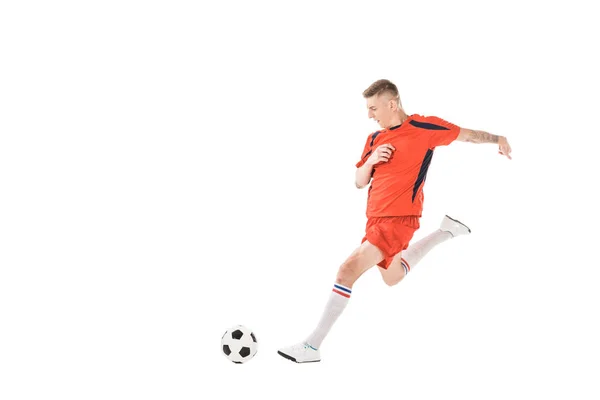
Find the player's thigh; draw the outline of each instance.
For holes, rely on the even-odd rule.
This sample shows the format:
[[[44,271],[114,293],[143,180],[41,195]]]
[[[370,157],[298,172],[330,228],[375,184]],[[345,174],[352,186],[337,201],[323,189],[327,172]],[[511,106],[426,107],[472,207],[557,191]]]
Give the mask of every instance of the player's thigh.
[[[347,271],[351,271],[360,274],[378,263],[384,259],[384,256],[381,250],[367,240],[354,250],[348,258],[344,262],[340,268],[340,272]]]

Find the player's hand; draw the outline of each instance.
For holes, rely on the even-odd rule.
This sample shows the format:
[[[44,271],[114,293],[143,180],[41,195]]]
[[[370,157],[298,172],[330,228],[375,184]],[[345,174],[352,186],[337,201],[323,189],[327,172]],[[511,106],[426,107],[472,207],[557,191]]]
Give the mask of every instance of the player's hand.
[[[371,165],[375,165],[381,162],[388,162],[391,157],[394,150],[396,149],[390,144],[383,144],[376,148],[376,149],[370,156],[367,160],[365,164]]]
[[[498,141],[499,149],[499,154],[506,156],[509,159],[513,159],[510,155],[511,151],[512,151],[510,146],[506,138],[506,137],[501,136]]]

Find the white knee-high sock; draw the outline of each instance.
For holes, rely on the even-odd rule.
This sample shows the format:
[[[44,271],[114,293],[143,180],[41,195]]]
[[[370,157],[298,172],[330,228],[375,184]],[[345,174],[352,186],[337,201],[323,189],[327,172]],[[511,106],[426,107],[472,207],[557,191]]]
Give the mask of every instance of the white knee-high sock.
[[[407,274],[431,249],[432,249],[439,244],[447,240],[452,238],[452,233],[438,229],[424,238],[409,246],[406,250],[402,252],[402,264]]]
[[[348,303],[351,293],[351,289],[342,285],[335,283],[331,294],[321,318],[316,328],[312,334],[308,336],[305,342],[317,350],[333,325]]]

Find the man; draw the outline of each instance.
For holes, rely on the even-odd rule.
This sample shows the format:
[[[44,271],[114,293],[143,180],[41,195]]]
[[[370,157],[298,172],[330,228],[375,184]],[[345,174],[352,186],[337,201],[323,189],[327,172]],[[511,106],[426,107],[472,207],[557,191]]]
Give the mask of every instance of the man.
[[[320,346],[325,337],[346,306],[352,293],[352,286],[363,273],[373,266],[377,265],[386,284],[392,286],[400,282],[413,267],[435,246],[451,238],[470,233],[470,229],[462,223],[447,216],[443,220],[439,229],[408,248],[409,243],[418,228],[423,206],[423,186],[435,147],[448,145],[456,140],[473,143],[496,143],[499,147],[499,153],[510,158],[511,149],[506,138],[481,131],[462,128],[436,117],[426,117],[416,114],[408,116],[402,108],[397,87],[388,80],[378,80],[362,93],[367,101],[368,117],[373,119],[383,128],[368,137],[360,160],[356,165],[356,187],[363,188],[370,184],[368,195],[366,233],[361,244],[339,268],[331,295],[316,329],[302,343],[278,350],[278,354],[297,363],[320,361]]]

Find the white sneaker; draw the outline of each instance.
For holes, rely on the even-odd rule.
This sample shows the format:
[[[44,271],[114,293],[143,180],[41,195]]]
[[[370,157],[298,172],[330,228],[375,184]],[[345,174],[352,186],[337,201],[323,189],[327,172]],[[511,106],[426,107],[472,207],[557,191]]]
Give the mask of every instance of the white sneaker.
[[[465,235],[471,233],[471,230],[464,224],[459,221],[452,218],[446,215],[443,220],[440,226],[440,230],[449,232],[454,237],[461,235]]]
[[[320,351],[314,348],[308,344],[303,342],[296,345],[278,350],[278,354],[285,358],[286,358],[297,363],[318,362],[320,361]]]

